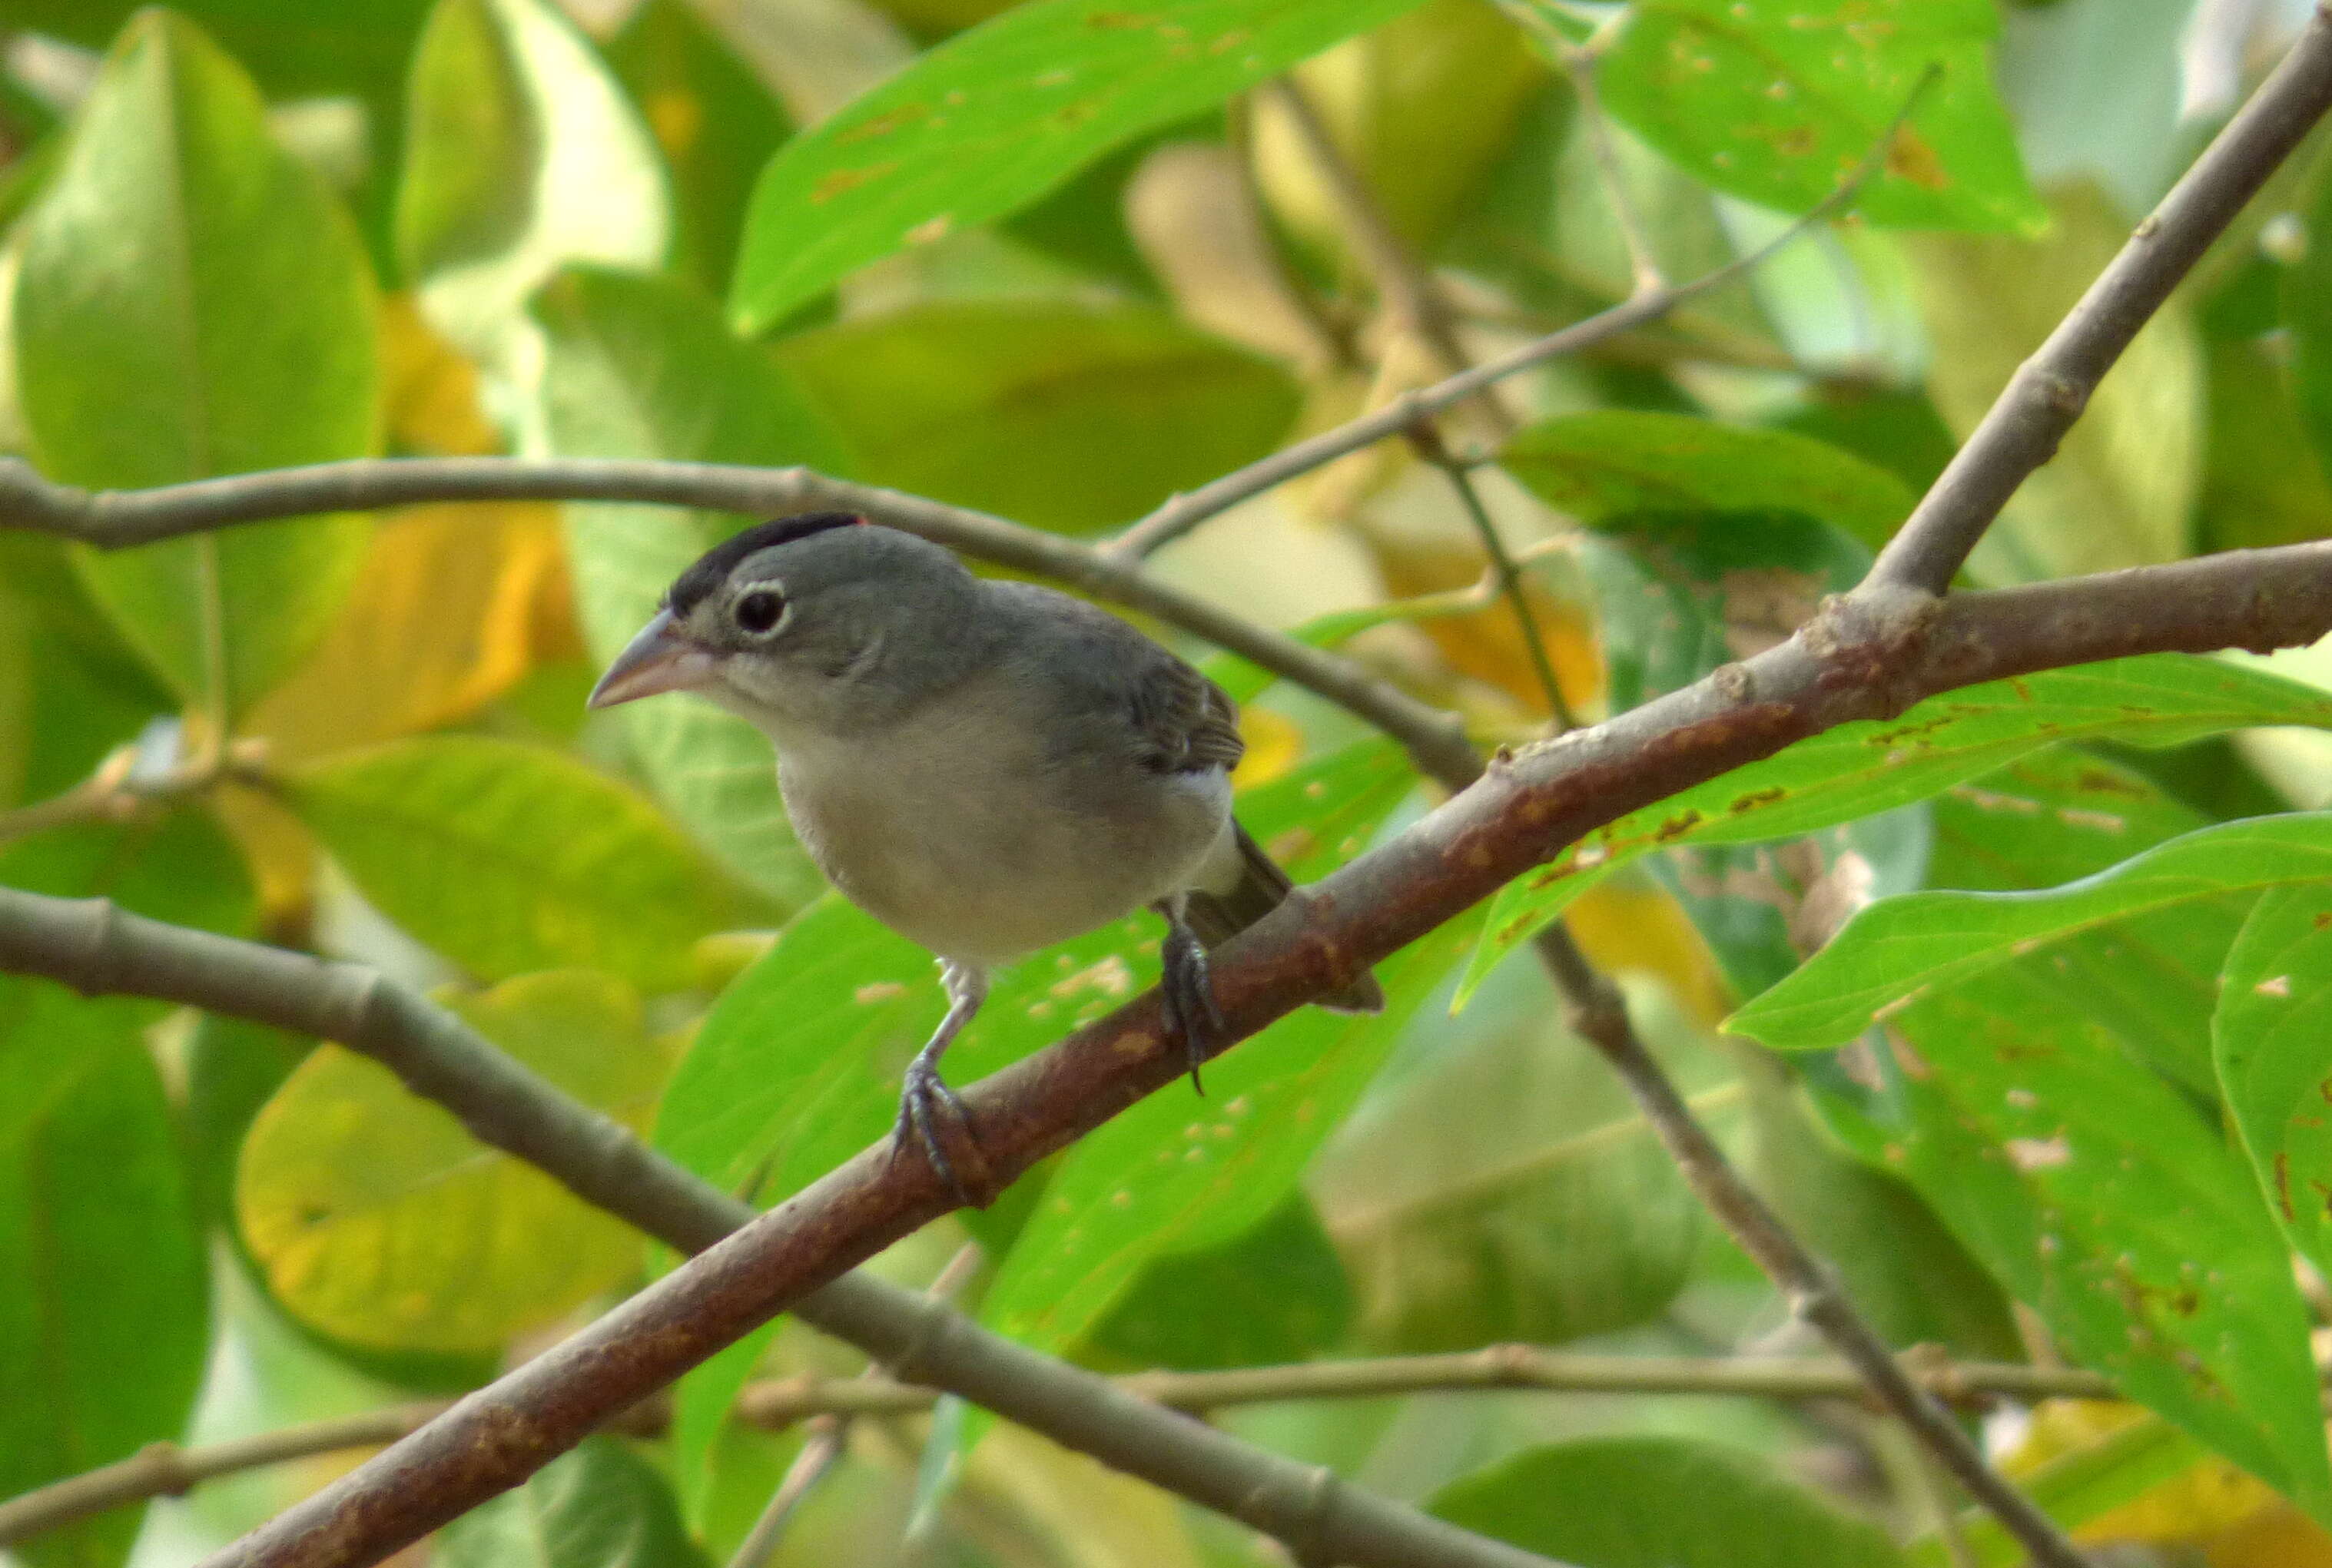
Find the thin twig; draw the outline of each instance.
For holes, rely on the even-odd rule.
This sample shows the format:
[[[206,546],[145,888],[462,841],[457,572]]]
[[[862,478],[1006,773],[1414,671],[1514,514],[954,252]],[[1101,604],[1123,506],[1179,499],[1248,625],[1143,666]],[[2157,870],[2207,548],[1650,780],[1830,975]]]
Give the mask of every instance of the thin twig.
[[[1557,40],[1566,70],[1571,79],[1591,150],[1613,219],[1630,257],[1632,298],[1657,293],[1668,285],[1640,214],[1629,190],[1595,77],[1601,52],[1593,46],[1573,46]]]
[[[1468,361],[1457,339],[1454,314],[1385,215],[1362,172],[1347,158],[1307,96],[1293,80],[1282,77],[1257,88],[1257,100],[1270,104],[1286,118],[1308,159],[1323,179],[1344,230],[1395,326],[1426,346],[1438,363],[1437,374],[1447,375],[1467,368]]]
[[[1311,104],[1292,81],[1281,80],[1265,90],[1296,128],[1304,150],[1331,193],[1341,224],[1362,261],[1381,298],[1398,324],[1431,349],[1443,375],[1465,371],[1471,364],[1453,328],[1454,318],[1431,272],[1420,263],[1398,234],[1365,178],[1345,156]],[[1447,476],[1484,546],[1501,591],[1511,606],[1551,714],[1563,731],[1577,727],[1552,664],[1543,633],[1515,559],[1505,548],[1464,464],[1450,454],[1433,418],[1424,417],[1406,433],[1419,455]],[[1513,421],[1493,397],[1482,400],[1488,417],[1503,434],[1510,432]]]
[[[225,780],[255,783],[263,779],[264,742],[245,740],[221,749],[205,748],[204,753],[149,776],[139,771],[140,745],[134,742],[110,752],[86,779],[56,796],[0,813],[0,845],[62,827],[97,822],[123,822],[159,807],[206,792]]]
[[[1791,1302],[1853,1364],[1886,1363],[1870,1376],[1870,1391],[2047,1568],[2077,1568],[2079,1554],[2040,1510],[1993,1470],[1948,1412],[1899,1372],[1882,1339],[1795,1236],[1729,1163],[1636,1035],[1617,987],[1588,963],[1564,925],[1558,922],[1538,938],[1539,953],[1575,1028],[1604,1052],[1705,1203]],[[1422,322],[1441,314],[1434,282],[1394,236],[1364,181],[1352,169],[1300,96],[1286,89],[1289,109],[1308,129],[1309,152],[1337,196],[1343,222],[1376,275],[1380,292]],[[1407,434],[1419,453],[1448,478],[1495,564],[1550,705],[1563,731],[1575,729],[1520,576],[1464,466],[1448,454],[1430,419],[1420,419]],[[1436,343],[1451,369],[1463,369],[1465,359],[1452,336]],[[1577,72],[1592,72],[1590,54],[1570,51]],[[1594,112],[1591,75],[1582,84],[1582,105]],[[1638,292],[1659,286],[1639,275]],[[1606,170],[1621,202],[1615,167]]]
[[[1041,576],[1151,616],[1229,650],[1356,713],[1402,742],[1427,770],[1472,755],[1460,719],[1417,700],[1353,663],[1266,628],[1085,545],[997,517],[884,488],[836,480],[807,469],[616,459],[529,460],[491,457],[366,459],[289,468],[135,491],[91,492],[51,482],[17,458],[0,458],[0,528],[43,532],[111,550],[256,521],[321,512],[468,501],[617,501],[769,516],[820,507],[857,512],[989,562]]]
[[[1519,626],[1524,645],[1552,717],[1559,731],[1576,730],[1579,722],[1563,693],[1516,558],[1508,551],[1466,466],[1448,453],[1429,425],[1411,433],[1411,440],[1425,461],[1440,471],[1451,485],[1490,559],[1495,578]]]
[[[1104,550],[1114,557],[1141,559],[1230,507],[1343,455],[1408,430],[1424,417],[1453,407],[1507,378],[1553,359],[1582,350],[1668,314],[1681,303],[1742,277],[1849,203],[1867,179],[1882,167],[1898,129],[1915,107],[1931,75],[1923,79],[1894,123],[1833,192],[1764,244],[1697,278],[1639,295],[1425,388],[1403,394],[1381,408],[1268,456],[1190,492],[1175,496],[1119,534]]]
[[[1610,1394],[1696,1394],[1790,1401],[1865,1399],[1868,1391],[1855,1369],[1831,1358],[1626,1356],[1557,1352],[1523,1344],[1499,1344],[1474,1352],[1312,1362],[1206,1372],[1145,1372],[1114,1379],[1118,1389],[1167,1410],[1198,1414],[1258,1404],[1429,1394],[1522,1391]],[[197,1448],[157,1444],[127,1459],[0,1502],[0,1547],[98,1513],[159,1496],[175,1496],[223,1476],[347,1449],[376,1448],[408,1434],[449,1408],[451,1401],[398,1406]],[[938,1395],[930,1388],[882,1377],[771,1379],[747,1385],[736,1406],[737,1420],[774,1432],[827,1417],[903,1416],[928,1410]],[[2004,1362],[1954,1362],[1920,1355],[1905,1362],[1920,1387],[1956,1406],[1981,1410],[1997,1401],[2113,1398],[2112,1382],[2096,1372]],[[624,1430],[650,1437],[664,1429],[662,1416],[651,1410],[647,1419],[624,1418]]]
[[[1948,1410],[1913,1379],[1846,1295],[1841,1286],[1734,1168],[1635,1033],[1618,988],[1587,963],[1564,927],[1557,923],[1540,933],[1535,942],[1563,998],[1570,1028],[1605,1056],[1697,1196],[1780,1290],[1794,1315],[1814,1326],[1864,1380],[1881,1406],[1901,1421],[1971,1496],[1993,1514],[2042,1568],[2085,1568],[2083,1556],[2042,1510],[1995,1472]]]
[[[762,1512],[731,1557],[728,1568],[762,1568],[775,1554],[794,1512],[840,1459],[847,1446],[851,1417],[847,1412],[829,1410],[812,1418],[810,1433]],[[983,1254],[979,1241],[966,1241],[924,1291],[930,1301],[951,1304],[977,1270]],[[871,1363],[857,1380],[863,1382],[877,1380],[880,1369]]]

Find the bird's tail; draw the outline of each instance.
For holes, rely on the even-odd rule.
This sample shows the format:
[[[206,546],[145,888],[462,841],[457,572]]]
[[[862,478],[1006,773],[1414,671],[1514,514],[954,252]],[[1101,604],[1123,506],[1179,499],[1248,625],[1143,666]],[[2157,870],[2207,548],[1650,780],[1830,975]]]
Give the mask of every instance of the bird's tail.
[[[1267,914],[1292,892],[1293,882],[1236,820],[1232,825],[1240,863],[1238,880],[1226,894],[1196,889],[1186,897],[1186,918],[1206,948],[1212,949]],[[1341,1012],[1376,1013],[1384,1008],[1384,995],[1372,975],[1367,975],[1341,990],[1315,999],[1318,1005]]]

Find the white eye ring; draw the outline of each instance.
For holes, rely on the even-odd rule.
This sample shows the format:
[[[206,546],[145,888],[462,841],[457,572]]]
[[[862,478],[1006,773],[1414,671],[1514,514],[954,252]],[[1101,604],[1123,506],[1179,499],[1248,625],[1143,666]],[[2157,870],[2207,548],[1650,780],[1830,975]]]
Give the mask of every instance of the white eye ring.
[[[731,617],[739,627],[752,636],[770,636],[782,626],[790,610],[789,603],[782,593],[771,587],[758,587],[739,597],[731,608]]]

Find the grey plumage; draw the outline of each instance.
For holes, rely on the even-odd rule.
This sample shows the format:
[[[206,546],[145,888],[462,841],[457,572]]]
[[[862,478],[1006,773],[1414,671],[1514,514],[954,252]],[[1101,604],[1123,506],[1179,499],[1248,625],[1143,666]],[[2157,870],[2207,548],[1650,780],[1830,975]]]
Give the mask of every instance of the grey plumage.
[[[1219,1023],[1203,954],[1267,913],[1288,894],[1289,881],[1231,817],[1228,773],[1243,751],[1232,702],[1196,670],[1118,618],[1047,588],[975,578],[948,551],[918,538],[833,513],[751,528],[707,554],[674,582],[664,609],[612,665],[591,698],[596,706],[672,690],[693,690],[755,723],[772,738],[786,808],[807,850],[845,896],[941,958],[954,1006],[909,1076],[901,1117],[954,1184],[933,1121],[935,1104],[961,1111],[935,1074],[939,1053],[977,1009],[991,968],[1150,905],[1167,920],[1165,999],[1198,1063]],[[1366,977],[1330,1003],[1372,1011],[1382,999]]]

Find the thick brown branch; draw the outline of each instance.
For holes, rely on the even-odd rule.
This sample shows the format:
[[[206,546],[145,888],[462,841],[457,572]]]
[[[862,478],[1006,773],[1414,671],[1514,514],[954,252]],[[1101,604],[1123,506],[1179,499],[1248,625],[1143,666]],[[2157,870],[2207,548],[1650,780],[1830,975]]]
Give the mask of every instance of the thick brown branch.
[[[1244,1037],[1459,913],[1591,828],[1847,719],[1883,716],[1937,690],[2050,664],[2134,651],[2127,626],[2060,616],[2054,633],[2030,626],[2037,593],[2078,605],[2081,584],[1936,600],[1917,592],[1877,592],[1836,602],[1789,643],[1608,722],[1520,752],[1390,843],[1356,860],[1220,951],[1213,976],[1231,1040]],[[944,1210],[949,1202],[925,1162],[891,1160],[878,1145],[750,1224],[597,1322],[236,1544],[217,1564],[352,1564],[368,1562],[503,1488],[758,1323],[790,1306],[868,1349],[906,1380],[939,1383],[1016,1419],[1032,1408],[1030,1386],[1080,1375],[891,1289],[842,1273]],[[138,921],[106,907],[16,895],[0,902],[0,962],[98,990],[123,989],[135,944],[161,936],[168,951],[139,956],[139,973],[158,993],[363,1044],[416,1003],[362,972]],[[1165,1028],[1153,993],[966,1092],[995,1179],[1008,1179],[1184,1072],[1181,1041]],[[2314,544],[2117,574],[2099,591],[2147,599],[2168,645],[2307,643],[2332,629],[2332,545]],[[1229,1496],[1203,1453],[1153,1451],[1153,1418],[1141,1402],[1110,1390],[1071,1412],[1047,1408],[1031,1425],[1181,1493],[1224,1506],[1275,1534],[1394,1508],[1333,1488],[1319,1474],[1233,1444],[1238,1488],[1266,1471],[1283,1479]],[[738,1207],[655,1158],[609,1146],[607,1171],[581,1171],[569,1184],[618,1212],[661,1211],[657,1232],[699,1243],[739,1216]],[[548,1091],[492,1087],[520,1070],[502,1063],[488,1073],[490,1093],[431,1081],[448,1067],[426,1054],[397,1066],[423,1092],[453,1104],[508,1103],[473,1126],[568,1179],[562,1143],[602,1136],[595,1119],[555,1132],[536,1123]],[[2230,576],[2277,586],[2214,627],[2196,607],[2226,607]],[[222,963],[254,963],[257,995],[221,984]],[[405,1024],[414,1040],[431,1042],[452,1022],[432,1009]],[[1336,1535],[1343,1561],[1374,1562],[1376,1543]],[[292,1003],[309,990],[333,999],[320,1013]],[[2005,621],[2016,635],[1986,640]]]
[[[2332,105],[2332,8],[2320,7],[2272,74],[2172,189],[2035,354],[2025,362],[1875,564],[1870,581],[1943,592],[2025,474],[2050,459],[2104,376],[2195,262]]]

